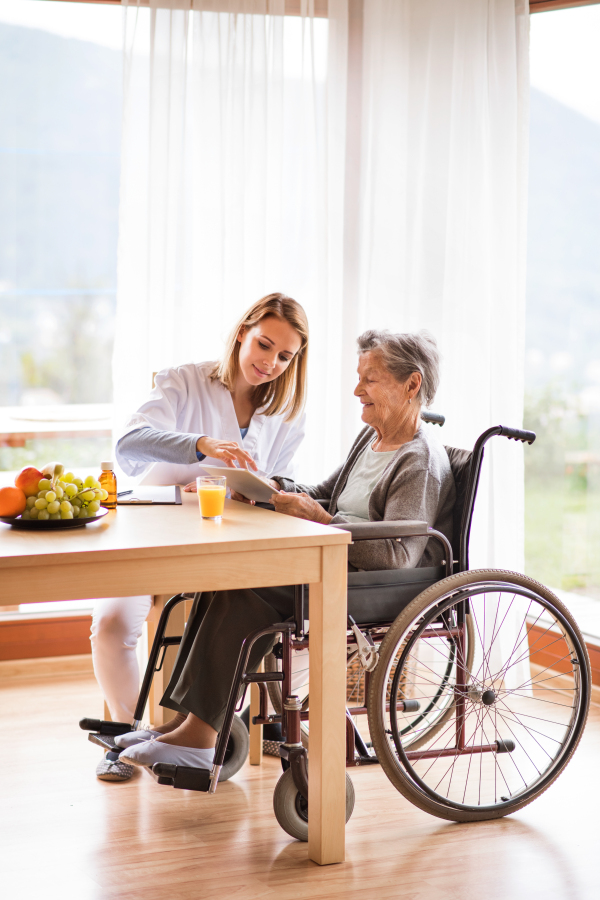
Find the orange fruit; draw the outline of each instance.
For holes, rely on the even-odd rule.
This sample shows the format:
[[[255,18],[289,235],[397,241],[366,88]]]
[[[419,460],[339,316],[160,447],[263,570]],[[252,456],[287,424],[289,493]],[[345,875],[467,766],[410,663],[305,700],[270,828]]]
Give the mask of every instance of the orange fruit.
[[[9,487],[0,488],[0,516],[12,517],[16,517],[25,511],[27,499],[25,494],[19,487]]]

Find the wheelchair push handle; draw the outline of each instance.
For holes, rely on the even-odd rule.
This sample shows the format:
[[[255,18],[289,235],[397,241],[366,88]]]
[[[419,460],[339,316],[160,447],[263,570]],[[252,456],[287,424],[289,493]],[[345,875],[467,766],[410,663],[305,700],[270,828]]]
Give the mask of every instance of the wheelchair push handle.
[[[519,429],[512,428],[504,426],[500,426],[500,435],[510,439],[520,441],[524,443],[532,444],[536,439],[536,434],[535,432]]]
[[[436,425],[443,426],[445,422],[445,416],[441,414],[425,410],[421,412],[421,420],[427,423]]]

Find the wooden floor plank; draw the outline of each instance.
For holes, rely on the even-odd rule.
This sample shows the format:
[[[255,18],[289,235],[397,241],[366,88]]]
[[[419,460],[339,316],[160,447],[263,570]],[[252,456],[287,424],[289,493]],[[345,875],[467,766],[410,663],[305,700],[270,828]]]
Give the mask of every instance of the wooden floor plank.
[[[265,756],[262,768],[248,765],[212,797],[158,786],[144,771],[126,784],[104,784],[93,776],[99,752],[76,726],[79,717],[100,715],[103,701],[92,677],[80,676],[7,679],[0,684],[1,727],[0,772],[2,885],[7,895],[30,900],[43,896],[45,900],[194,900],[198,898],[244,900],[339,900],[357,897],[381,900],[559,900],[596,900],[598,894],[597,811],[600,807],[600,708],[595,705],[579,751],[557,783],[534,804],[514,816],[494,822],[463,825],[442,822],[410,806],[390,785],[378,767],[351,771],[356,791],[356,809],[347,829],[347,862],[322,868],[308,861],[306,847],[290,840],[277,825],[272,812],[272,792],[281,770],[277,760]]]

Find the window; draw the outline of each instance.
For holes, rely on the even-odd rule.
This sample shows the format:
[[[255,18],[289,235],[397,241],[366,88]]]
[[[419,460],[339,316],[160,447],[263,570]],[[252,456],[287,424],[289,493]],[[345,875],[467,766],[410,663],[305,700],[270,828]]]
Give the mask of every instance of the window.
[[[531,18],[531,99],[525,425],[538,432],[538,441],[526,451],[526,572],[555,589],[573,610],[583,631],[600,637],[600,561],[597,551],[600,541],[600,251],[600,65],[597,49],[600,33],[600,5],[540,14]]]
[[[67,458],[70,466],[95,464],[110,452],[111,363],[115,309],[122,83],[122,9],[114,5],[25,0],[0,0],[0,209],[0,469],[14,469],[56,458]]]

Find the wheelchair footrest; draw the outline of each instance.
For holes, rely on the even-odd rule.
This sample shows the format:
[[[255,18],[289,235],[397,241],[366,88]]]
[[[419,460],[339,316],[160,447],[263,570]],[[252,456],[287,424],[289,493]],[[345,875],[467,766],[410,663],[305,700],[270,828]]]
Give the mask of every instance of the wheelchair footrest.
[[[210,781],[210,770],[193,767],[188,767],[165,763],[155,763],[149,771],[155,777],[159,784],[174,786],[174,788],[208,792]]]
[[[115,744],[113,735],[106,735],[99,733],[91,733],[87,736],[89,741],[109,751],[116,751],[118,755],[121,751],[121,748],[118,748]]]
[[[112,735],[114,736],[127,733],[135,729],[131,723],[125,723],[85,718],[79,721],[79,727],[83,730],[96,732],[102,735]]]

